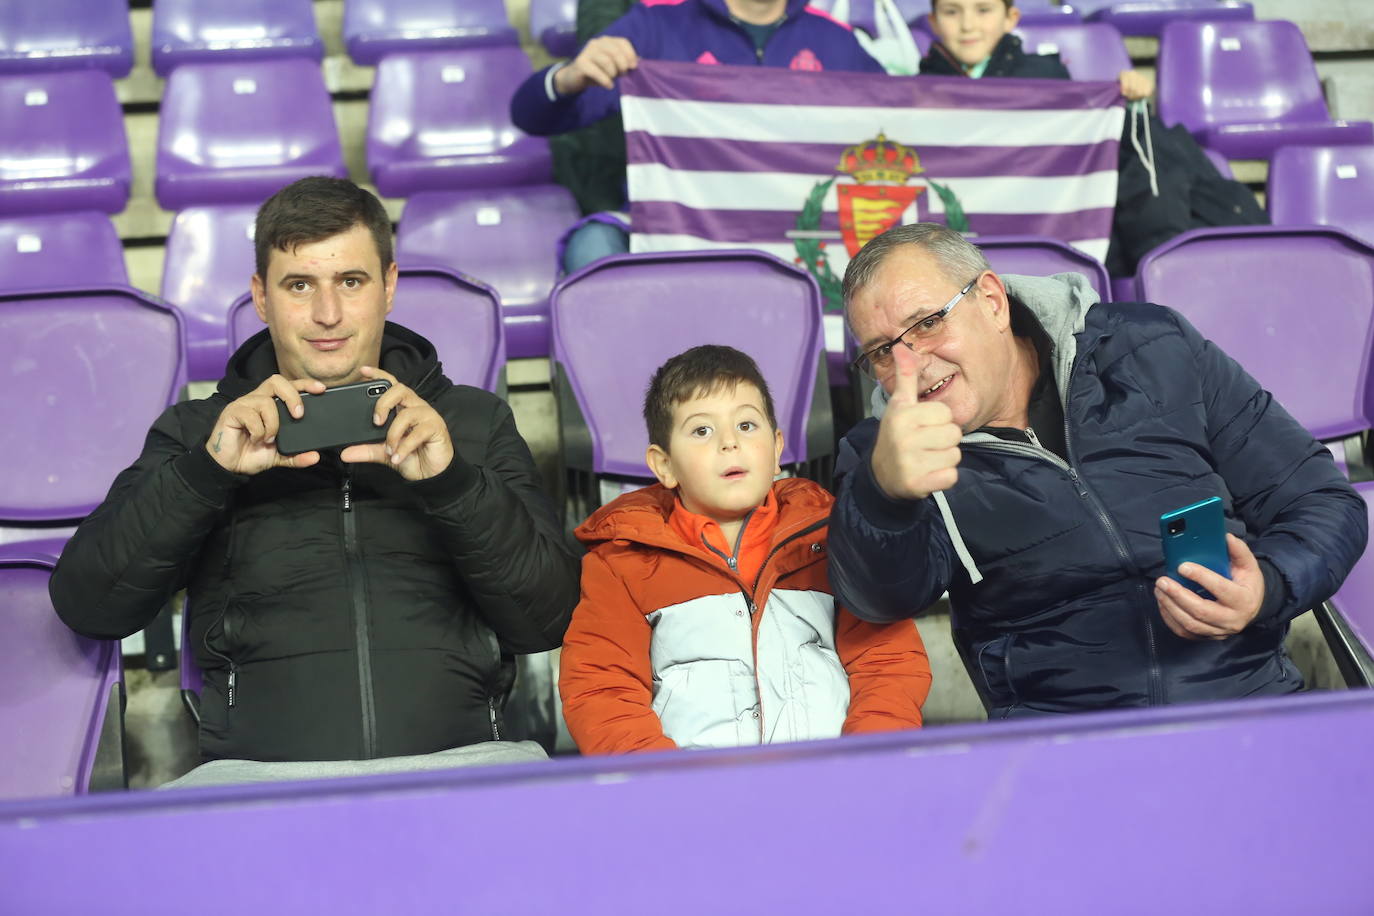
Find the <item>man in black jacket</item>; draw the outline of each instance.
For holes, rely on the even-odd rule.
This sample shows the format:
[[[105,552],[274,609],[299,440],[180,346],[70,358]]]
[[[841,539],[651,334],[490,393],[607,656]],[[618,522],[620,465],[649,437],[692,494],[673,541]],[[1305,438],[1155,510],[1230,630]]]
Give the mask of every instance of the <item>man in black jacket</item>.
[[[264,204],[257,217],[253,295],[258,314],[269,326],[238,349],[212,397],[176,404],[156,421],[136,462],[117,477],[105,502],[81,524],[51,579],[51,595],[60,617],[77,632],[96,638],[121,638],[142,629],[178,590],[186,588],[195,656],[204,673],[200,739],[202,757],[270,761],[366,759],[422,754],[501,738],[500,698],[509,685],[509,655],[558,647],[578,597],[578,566],[506,403],[485,391],[449,383],[428,340],[386,321],[397,285],[388,218],[377,198],[343,179],[309,178],[288,186]],[[387,379],[393,386],[377,403],[375,423],[396,410],[384,443],[285,457],[276,449],[279,398],[297,418],[310,408],[307,394],[361,379]]]
[[[841,443],[829,541],[832,585],[838,598],[859,618],[882,623],[915,615],[948,590],[956,645],[991,718],[1289,693],[1303,686],[1283,647],[1289,621],[1333,594],[1365,547],[1366,508],[1324,448],[1237,364],[1172,310],[1144,303],[1101,304],[1082,276],[998,277],[976,247],[942,225],[917,224],[893,228],[870,242],[848,266],[843,284],[847,318],[864,354],[859,361],[880,385],[873,418],[858,424]],[[1199,596],[1165,575],[1159,516],[1212,497],[1224,501],[1231,576],[1186,562],[1177,571],[1211,593]]]

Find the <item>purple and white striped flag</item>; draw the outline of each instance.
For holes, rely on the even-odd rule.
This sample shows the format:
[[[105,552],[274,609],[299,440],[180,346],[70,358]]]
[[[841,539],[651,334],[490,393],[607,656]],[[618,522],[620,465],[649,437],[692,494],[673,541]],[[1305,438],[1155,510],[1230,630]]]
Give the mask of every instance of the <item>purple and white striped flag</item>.
[[[931,220],[978,235],[1045,235],[1065,241],[1100,259],[1105,257],[1116,195],[1118,149],[1125,113],[1116,83],[1045,80],[914,77],[644,61],[621,80],[634,251],[752,247],[804,265],[817,277],[831,311],[838,306],[838,281],[850,256],[870,238],[894,224]]]

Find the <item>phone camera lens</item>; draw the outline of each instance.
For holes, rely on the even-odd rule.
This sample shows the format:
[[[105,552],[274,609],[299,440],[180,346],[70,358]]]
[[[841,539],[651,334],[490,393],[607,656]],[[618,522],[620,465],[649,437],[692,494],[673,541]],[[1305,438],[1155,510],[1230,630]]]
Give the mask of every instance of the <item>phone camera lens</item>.
[[[1186,529],[1186,521],[1183,519],[1173,519],[1169,521],[1167,528],[1168,532],[1171,536],[1181,535]]]
[[[375,398],[381,396],[387,390],[386,386],[380,385],[373,385],[368,388],[367,391],[368,396]]]

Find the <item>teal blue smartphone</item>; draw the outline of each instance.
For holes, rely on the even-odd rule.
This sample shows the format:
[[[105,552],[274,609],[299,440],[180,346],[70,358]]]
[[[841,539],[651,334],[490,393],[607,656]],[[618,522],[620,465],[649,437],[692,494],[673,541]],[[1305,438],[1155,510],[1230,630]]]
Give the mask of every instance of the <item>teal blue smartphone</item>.
[[[1185,562],[1197,563],[1230,579],[1230,567],[1222,500],[1215,496],[1188,506],[1165,513],[1160,516],[1160,531],[1167,575],[1204,597],[1211,599],[1212,595],[1193,581],[1178,574],[1178,567]]]

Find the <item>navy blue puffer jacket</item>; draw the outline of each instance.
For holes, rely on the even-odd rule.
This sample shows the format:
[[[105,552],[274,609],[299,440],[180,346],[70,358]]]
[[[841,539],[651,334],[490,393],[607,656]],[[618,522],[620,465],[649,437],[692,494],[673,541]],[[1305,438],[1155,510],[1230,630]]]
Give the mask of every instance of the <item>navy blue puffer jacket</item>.
[[[1301,678],[1282,648],[1289,620],[1333,594],[1366,546],[1366,509],[1328,454],[1251,376],[1174,311],[1152,304],[1101,304],[1077,274],[1050,278],[1003,277],[1015,308],[1029,308],[1054,343],[1054,373],[1064,408],[1069,462],[1043,449],[977,432],[964,436],[958,484],[945,493],[947,517],[936,500],[892,501],[876,487],[869,463],[879,421],[864,420],[843,441],[837,468],[838,492],[830,527],[831,577],[835,593],[859,618],[885,622],[914,615],[949,590],[956,642],[991,717],[1173,703],[1291,692],[1301,687]],[[1215,495],[1223,499],[1228,529],[1246,541],[1265,569],[1266,597],[1258,617],[1243,633],[1221,641],[1189,641],[1173,635],[1160,618],[1151,583],[1164,572],[1157,519],[1163,513]]]

